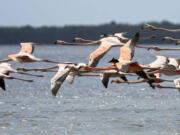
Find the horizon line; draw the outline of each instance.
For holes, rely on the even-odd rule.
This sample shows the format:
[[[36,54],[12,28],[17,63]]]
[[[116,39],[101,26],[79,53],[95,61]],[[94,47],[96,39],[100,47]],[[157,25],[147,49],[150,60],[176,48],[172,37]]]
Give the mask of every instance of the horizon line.
[[[74,27],[83,26],[85,27],[88,26],[86,27],[90,26],[94,26],[109,25],[114,25],[112,24],[117,25],[131,25],[129,26],[141,25],[145,23],[151,24],[152,23],[162,24],[163,23],[168,23],[174,25],[180,25],[180,21],[179,23],[175,23],[168,20],[156,21],[146,21],[138,23],[133,23],[125,22],[127,23],[123,22],[118,22],[111,20],[113,21],[97,24],[66,24],[62,26],[54,25],[43,25],[43,24],[39,26],[35,26],[30,24],[21,25],[21,26],[16,25],[12,25],[8,26],[7,24],[7,26],[3,25],[0,25],[0,28],[4,27],[6,28],[17,27],[15,28],[28,27],[36,28],[45,27],[57,27],[61,28],[66,27]]]

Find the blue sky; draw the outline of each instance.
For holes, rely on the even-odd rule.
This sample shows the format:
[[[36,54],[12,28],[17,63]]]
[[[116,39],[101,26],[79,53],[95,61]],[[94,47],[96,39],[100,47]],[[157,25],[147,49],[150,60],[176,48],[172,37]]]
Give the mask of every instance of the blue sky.
[[[180,17],[179,13],[180,7],[180,0],[136,0],[0,0],[0,15],[1,17],[0,22],[0,26],[22,26],[26,25],[39,26],[45,25],[48,26],[54,26],[77,25],[89,25],[93,24],[95,25],[104,23],[108,23],[112,21],[116,21],[118,23],[125,23],[136,24],[149,21],[157,21],[159,22],[163,20],[167,20],[174,23],[180,23]]]

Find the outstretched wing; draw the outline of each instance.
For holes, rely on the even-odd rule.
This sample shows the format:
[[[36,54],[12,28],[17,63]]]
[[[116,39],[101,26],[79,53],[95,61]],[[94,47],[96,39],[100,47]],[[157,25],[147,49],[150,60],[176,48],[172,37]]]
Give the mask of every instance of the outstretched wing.
[[[20,43],[21,47],[20,53],[27,53],[32,54],[34,51],[34,47],[33,43],[29,42],[30,43]]]
[[[168,58],[169,62],[168,64],[171,65],[176,66],[174,67],[179,68],[180,63],[180,59],[172,58]]]
[[[72,71],[73,72],[70,72],[66,79],[68,83],[73,84],[76,74],[76,73]]]
[[[138,42],[139,38],[139,33],[136,33],[136,34],[133,39],[129,40],[122,48],[121,46],[120,53],[119,61],[123,60],[126,61],[131,61],[134,55],[136,43]]]
[[[59,68],[58,72],[57,72],[53,78],[51,80],[51,91],[54,96],[56,96],[57,93],[62,84],[63,83],[70,72],[71,70],[71,68],[66,68],[66,65],[64,64],[62,64]]]
[[[100,73],[100,78],[102,82],[104,87],[107,88],[108,86],[108,85],[110,74],[106,73]]]
[[[6,90],[5,83],[3,78],[1,78],[0,81],[0,87],[5,91]]]
[[[164,56],[156,56],[156,60],[152,62],[149,64],[147,65],[150,67],[154,67],[158,68],[162,66],[163,65],[168,63],[168,57]]]

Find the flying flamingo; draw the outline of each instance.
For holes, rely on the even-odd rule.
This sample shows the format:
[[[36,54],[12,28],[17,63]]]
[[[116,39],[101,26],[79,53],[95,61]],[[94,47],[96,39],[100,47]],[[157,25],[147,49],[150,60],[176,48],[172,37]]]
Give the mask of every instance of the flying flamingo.
[[[164,41],[165,40],[171,42],[175,42],[177,46],[180,42],[180,39],[176,39],[171,37],[163,37],[162,40]]]
[[[149,50],[162,51],[179,51],[180,49],[180,48],[161,48],[158,46],[141,46],[137,45],[136,47],[145,49]]]
[[[164,56],[156,56],[156,60],[152,62],[145,66],[147,66],[153,68],[162,68],[163,65],[167,65],[169,61],[168,57]],[[159,78],[161,74],[160,73],[156,73],[154,74],[150,74],[150,76],[154,77]],[[157,70],[155,69],[151,69],[146,72],[151,72]]]
[[[116,37],[122,42],[126,42],[130,40],[129,38],[125,38],[124,35],[128,33],[123,32],[125,33],[121,32],[123,33],[108,34],[104,34],[103,37]],[[144,37],[140,37],[139,40],[147,40],[157,38],[157,36],[155,35],[149,35],[151,36]]]
[[[180,67],[180,59],[174,58],[168,58],[169,62],[168,64],[172,65],[177,69],[179,69]]]
[[[127,35],[127,32],[120,32],[122,33],[108,34],[104,34],[99,37],[105,38],[108,37],[116,37],[122,42],[126,42],[130,39],[125,37],[124,37],[126,33]],[[98,42],[93,40],[88,40],[80,37],[77,37],[73,39],[73,41],[84,42]],[[140,40],[144,40],[153,39],[157,37],[156,35],[153,35],[145,37],[140,37]]]
[[[119,60],[113,58],[110,62],[114,64],[106,68],[97,68],[87,66],[82,68],[85,68],[86,70],[93,71],[110,70],[116,70],[121,71],[127,73],[135,73],[141,77],[147,79],[149,79],[149,84],[150,83],[151,83],[150,81],[152,81],[143,70],[144,69],[149,69],[149,67],[146,67],[141,65],[136,62],[133,62],[131,61],[134,55],[135,48],[137,41],[138,43],[139,37],[139,33],[136,33],[136,34],[133,39],[128,41],[123,47],[121,47],[120,51],[120,55]]]
[[[125,44],[123,43],[116,37],[106,37],[108,38],[103,38],[97,41],[95,41],[87,43],[70,43],[58,40],[56,42],[57,44],[66,45],[93,45],[100,44],[100,45],[95,51],[90,54],[89,61],[88,65],[92,67],[96,67],[100,60],[112,47],[118,46],[122,46]]]
[[[111,35],[106,35],[106,37],[99,39],[101,40],[94,41],[90,40],[86,40],[82,38],[75,38],[75,40],[77,40],[81,42],[89,42],[87,43],[69,43],[64,41],[58,40],[54,43],[56,44],[67,45],[91,45],[100,44],[100,45],[95,51],[91,53],[89,57],[89,61],[88,66],[95,67],[96,67],[100,60],[112,47],[122,46],[125,44],[122,42],[130,40],[129,39],[124,37],[125,32],[121,32],[123,33],[114,33],[116,34],[109,36]],[[154,38],[155,38],[155,36],[149,36],[151,37],[146,37],[143,39]]]
[[[112,35],[113,34],[106,34],[100,35],[101,39],[94,41],[96,40],[88,40],[81,37],[77,37],[73,39],[73,42],[77,41],[80,42],[92,42],[96,43],[96,42],[100,43],[102,42],[98,42],[103,38],[111,37],[115,37],[122,42],[125,42],[129,39],[125,37],[124,36],[128,33],[126,32],[119,32],[121,33],[116,33]]]
[[[178,89],[180,92],[180,78],[172,80],[168,80],[160,78],[155,78],[153,83],[151,84],[155,86],[153,87],[161,88],[165,88]],[[112,80],[111,83],[115,83],[120,84],[125,83],[130,84],[145,83],[149,81],[146,79],[142,79],[144,80],[136,81],[124,81],[116,80]],[[163,82],[174,82],[175,86],[176,87],[170,86],[163,86],[159,84]]]
[[[45,68],[31,68],[33,69],[27,68],[18,68],[18,70],[28,71],[32,71],[32,70],[36,71],[40,71],[45,72],[51,71],[56,68],[60,68],[59,69],[52,79],[51,80],[51,91],[54,96],[56,96],[57,93],[64,81],[66,80],[71,83],[74,79],[75,75],[79,75],[77,74],[82,73],[83,69],[78,68],[81,66],[86,66],[86,64],[82,63],[77,64],[73,63],[71,63],[67,62],[69,63],[61,63],[56,65],[56,66]]]
[[[161,74],[163,74],[169,76],[174,76],[179,74],[179,70],[180,60],[175,58],[171,58],[164,56],[156,56],[157,58],[156,60],[146,66],[148,66],[154,68],[158,68],[156,69],[149,70],[148,69],[147,74],[151,75],[153,74],[157,77],[159,78]]]
[[[73,80],[74,80],[75,75],[79,75],[78,74],[83,72],[84,70],[79,68],[82,66],[86,66],[86,64],[84,63],[80,63],[78,64],[58,64],[59,69],[58,71],[51,80],[51,91],[54,96],[56,96],[57,93],[63,82],[66,80],[70,82]],[[71,73],[73,74],[70,74]]]
[[[142,25],[141,29],[147,29],[155,31],[155,30],[169,32],[180,32],[180,29],[170,29],[158,27],[156,27],[152,25],[148,24],[143,24],[145,25]]]
[[[148,66],[154,68],[158,68],[156,69],[147,71],[148,74],[152,74],[151,73],[155,74],[156,77],[160,77],[160,74],[168,75],[169,76],[173,76],[179,74],[178,71],[180,63],[180,60],[175,58],[171,58],[164,56],[156,56],[157,58],[156,60],[146,66]]]
[[[9,79],[13,79],[29,82],[33,82],[33,80],[22,79],[20,78],[9,76],[10,73],[17,73],[26,75],[40,77],[44,77],[41,75],[37,75],[21,72],[20,72],[16,70],[11,67],[11,64],[7,63],[1,63],[0,66],[0,87],[4,90],[6,90],[5,85],[4,79],[3,78]]]
[[[98,72],[95,74],[86,74],[87,71],[83,71],[79,69],[78,68],[77,66],[70,64],[69,67],[74,67],[72,68],[77,70],[70,71],[68,75],[67,76],[66,80],[71,84],[72,84],[76,75],[81,76],[100,76],[100,78],[105,88],[107,88],[109,80],[109,78],[114,77],[119,77],[125,81],[127,81],[127,79],[125,75],[130,75],[132,76],[133,74],[124,73],[122,72],[118,72],[115,70],[111,70],[102,72]],[[52,70],[59,67],[60,66],[52,66],[54,67],[42,68],[19,68],[16,70],[28,71],[34,71],[49,72],[56,72],[56,70]],[[68,68],[68,64],[66,64],[67,66]],[[82,64],[81,65],[82,67]],[[85,64],[84,65],[85,67]]]
[[[34,49],[34,45],[40,45],[40,43],[28,42],[24,42],[26,43],[20,43],[21,47],[21,49],[19,53],[15,54],[8,55],[9,59],[3,60],[0,61],[1,62],[13,61],[11,60],[16,61],[20,63],[29,62],[44,62],[59,63],[54,61],[43,59],[37,58],[34,56],[33,55]]]

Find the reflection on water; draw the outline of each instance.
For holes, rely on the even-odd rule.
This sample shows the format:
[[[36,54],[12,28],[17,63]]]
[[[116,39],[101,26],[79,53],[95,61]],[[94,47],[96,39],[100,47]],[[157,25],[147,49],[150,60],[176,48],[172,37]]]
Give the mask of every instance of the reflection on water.
[[[51,95],[50,88],[50,78],[56,73],[41,73],[46,77],[42,78],[37,78],[33,77],[35,81],[34,83],[29,83],[12,80],[5,80],[7,85],[7,92],[0,91],[0,134],[11,135],[31,135],[35,134],[44,135],[61,135],[65,134],[70,135],[132,135],[145,135],[176,135],[180,134],[180,94],[178,91],[169,89],[150,89],[147,84],[128,85],[124,84],[119,85],[115,84],[110,84],[108,89],[104,89],[98,77],[85,77],[81,78],[77,77],[73,85],[71,85],[65,82],[62,87],[56,98]],[[41,58],[46,58],[58,61],[87,62],[88,60],[88,56],[97,46],[89,47],[71,46],[71,47],[48,45],[50,46],[36,46],[35,55]],[[134,60],[138,60],[141,64],[146,64],[154,60],[156,55],[163,55],[180,58],[180,53],[168,52],[157,52],[138,49],[136,51]],[[0,56],[2,60],[9,54],[14,53],[19,51],[19,46],[1,46]],[[119,57],[119,48],[114,48],[103,58],[99,66],[108,66],[107,62],[113,57]],[[14,62],[11,62],[15,68],[19,66],[30,67],[40,67],[51,66],[54,64],[40,63],[30,63],[22,65]],[[32,77],[23,77],[26,78],[32,78]]]

